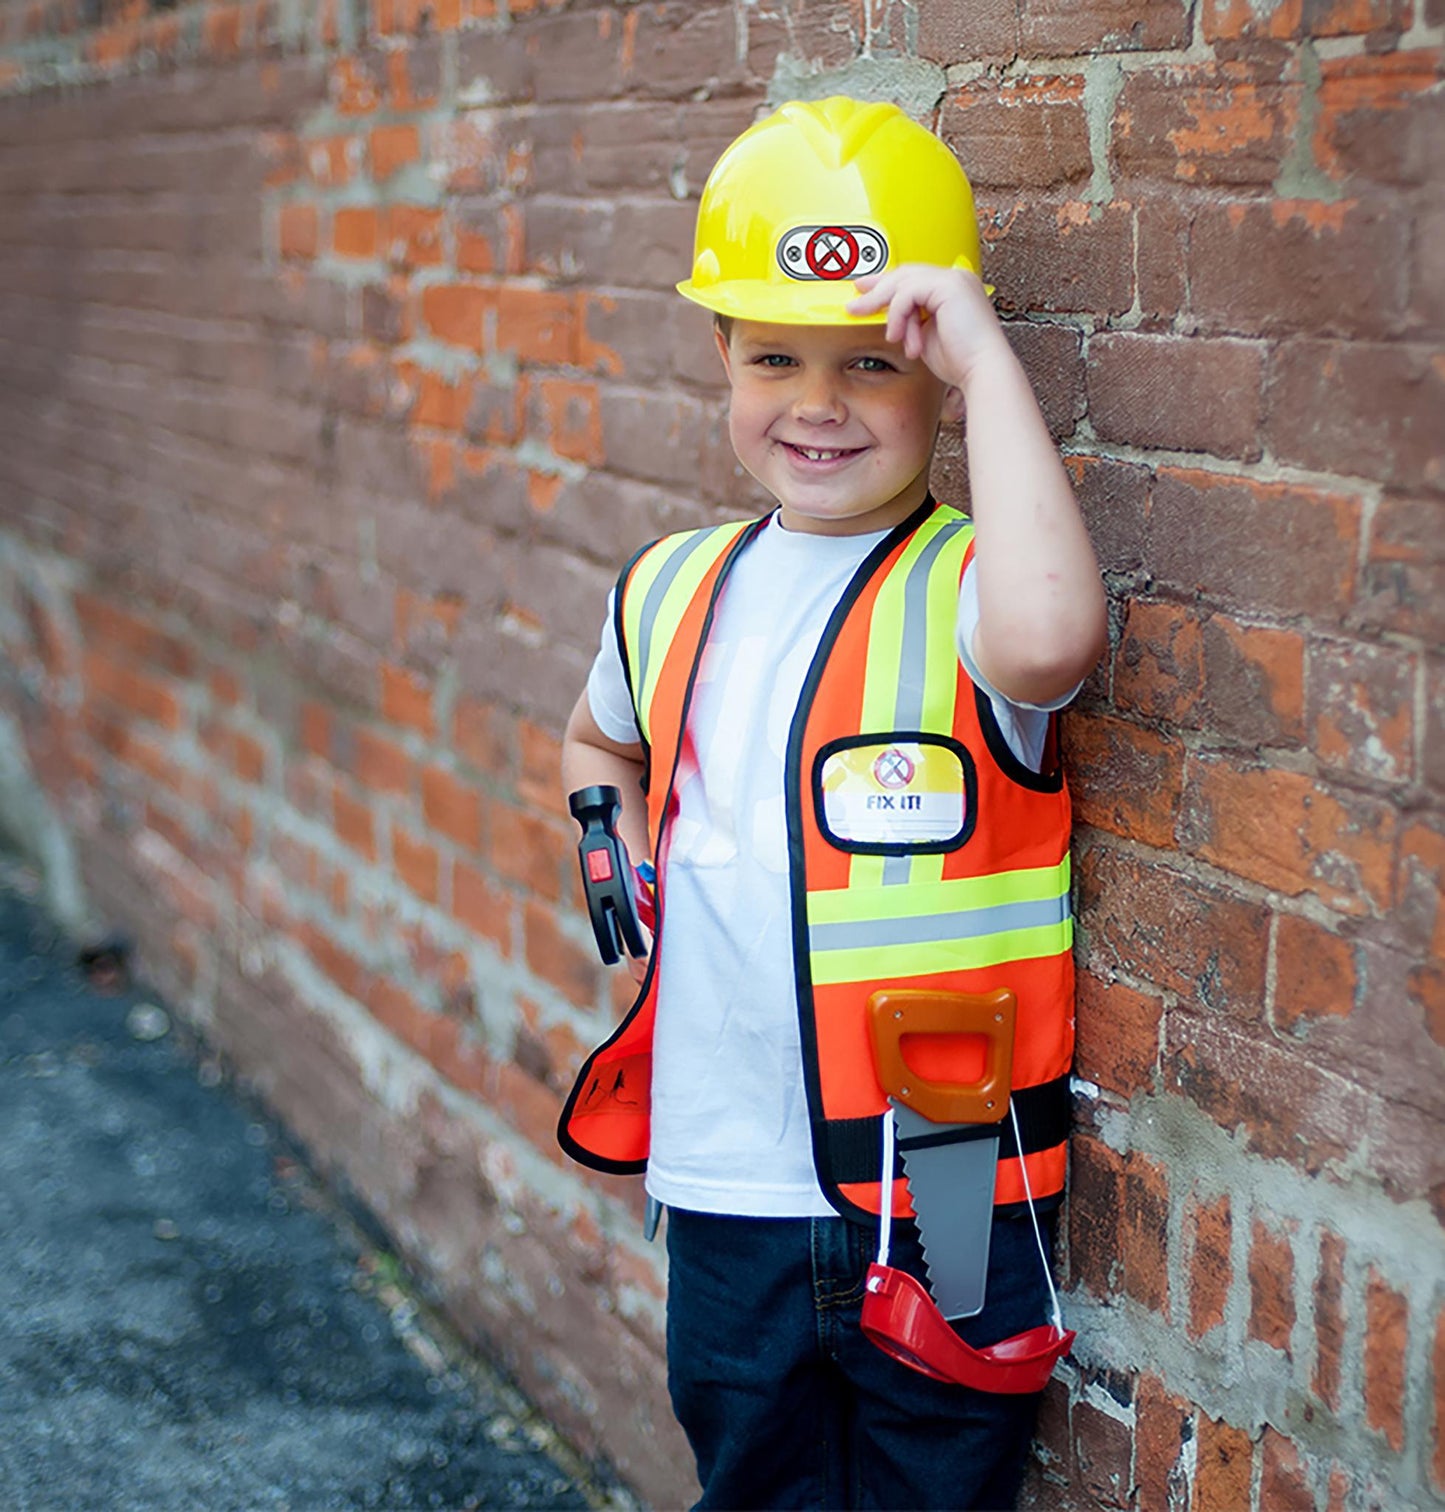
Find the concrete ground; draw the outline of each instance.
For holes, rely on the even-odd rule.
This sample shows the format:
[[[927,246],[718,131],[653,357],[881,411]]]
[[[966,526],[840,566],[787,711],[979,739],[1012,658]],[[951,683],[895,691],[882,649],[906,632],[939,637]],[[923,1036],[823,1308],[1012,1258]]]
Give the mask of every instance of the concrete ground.
[[[13,888],[0,888],[0,1506],[11,1512],[150,1509],[220,1512],[232,1509],[578,1508],[633,1505],[624,1491],[602,1484],[506,1386],[448,1345],[408,1293],[399,1269],[328,1202],[276,1130],[237,1096],[146,993],[78,966],[70,946]]]

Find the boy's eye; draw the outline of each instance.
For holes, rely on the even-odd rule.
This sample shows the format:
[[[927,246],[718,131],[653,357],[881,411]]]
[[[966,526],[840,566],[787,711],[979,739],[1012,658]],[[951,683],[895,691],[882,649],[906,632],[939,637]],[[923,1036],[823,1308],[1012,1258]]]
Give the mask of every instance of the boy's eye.
[[[782,368],[792,365],[793,359],[785,354],[779,353],[764,353],[753,360],[758,365],[770,368]]]
[[[864,372],[872,373],[891,372],[896,370],[891,362],[881,357],[873,356],[865,356],[859,358],[856,365]]]

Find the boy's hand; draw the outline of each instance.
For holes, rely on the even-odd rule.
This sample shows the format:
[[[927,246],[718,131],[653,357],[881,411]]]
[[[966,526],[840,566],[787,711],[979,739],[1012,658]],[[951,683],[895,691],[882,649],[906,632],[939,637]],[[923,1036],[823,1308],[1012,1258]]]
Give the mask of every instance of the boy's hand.
[[[866,315],[887,308],[886,339],[899,343],[908,359],[921,359],[941,381],[961,390],[977,365],[1001,345],[1007,351],[1007,341],[981,280],[969,271],[925,264],[905,264],[882,274],[866,275],[855,281],[861,293],[846,306],[851,315]]]

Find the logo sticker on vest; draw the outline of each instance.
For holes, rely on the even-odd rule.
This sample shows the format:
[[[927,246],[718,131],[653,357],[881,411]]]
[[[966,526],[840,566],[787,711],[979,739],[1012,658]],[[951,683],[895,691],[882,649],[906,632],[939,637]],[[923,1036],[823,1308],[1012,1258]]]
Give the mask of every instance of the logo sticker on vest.
[[[882,270],[888,261],[888,245],[881,232],[870,226],[798,226],[787,232],[778,243],[777,260],[784,273],[791,278],[803,281],[836,281]]]
[[[855,745],[832,752],[822,764],[821,783],[825,829],[844,843],[916,845],[950,841],[964,831],[966,812],[966,784],[962,761],[954,748],[930,742],[898,742]]]

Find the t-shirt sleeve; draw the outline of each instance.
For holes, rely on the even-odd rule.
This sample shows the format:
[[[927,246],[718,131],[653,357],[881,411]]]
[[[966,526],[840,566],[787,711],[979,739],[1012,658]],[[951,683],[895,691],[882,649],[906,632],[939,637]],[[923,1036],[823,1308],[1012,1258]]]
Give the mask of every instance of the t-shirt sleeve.
[[[1041,771],[1050,715],[1070,703],[1082,686],[1082,682],[1059,698],[1043,705],[1016,703],[995,690],[978,670],[972,654],[973,638],[980,616],[976,567],[972,559],[965,568],[960,590],[956,635],[957,650],[962,665],[976,685],[988,696],[1001,732],[1016,757],[1033,772]]]
[[[588,704],[598,727],[608,738],[622,744],[637,743],[640,738],[616,632],[614,611],[615,589],[609,594],[598,654],[590,671],[587,684]]]

